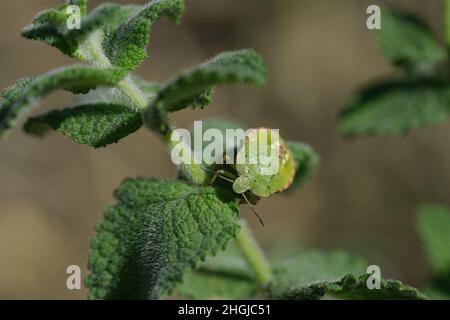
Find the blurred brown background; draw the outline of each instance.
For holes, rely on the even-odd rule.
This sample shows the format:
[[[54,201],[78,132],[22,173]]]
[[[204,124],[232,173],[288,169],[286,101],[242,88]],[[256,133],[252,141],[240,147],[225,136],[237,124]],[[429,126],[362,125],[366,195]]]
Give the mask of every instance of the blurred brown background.
[[[255,48],[265,57],[270,73],[268,85],[262,89],[235,87],[220,89],[213,106],[203,112],[184,111],[174,117],[177,125],[187,127],[196,119],[220,116],[237,119],[249,126],[266,126],[280,129],[284,138],[308,142],[317,150],[322,159],[317,176],[302,190],[294,194],[275,196],[260,202],[257,209],[267,223],[264,229],[244,206],[242,215],[248,219],[260,241],[271,253],[281,247],[285,254],[294,253],[295,247],[342,248],[366,258],[372,264],[380,264],[384,276],[396,277],[413,285],[420,285],[429,274],[414,228],[414,208],[422,202],[450,203],[450,151],[448,140],[450,125],[429,129],[401,138],[376,138],[345,141],[336,132],[337,114],[345,101],[361,86],[374,79],[394,73],[377,49],[373,33],[365,28],[367,5],[387,2],[372,0],[187,0],[187,11],[180,28],[166,21],[158,22],[152,31],[151,56],[137,72],[149,80],[163,80],[181,68],[195,64],[220,51],[250,47]],[[113,201],[111,194],[125,176],[174,177],[175,171],[162,145],[154,136],[143,130],[106,149],[95,150],[76,144],[56,132],[41,140],[27,136],[16,128],[0,145],[0,298],[84,299],[86,291],[67,291],[65,268],[71,264],[81,265],[85,277],[89,242],[95,223],[102,217],[102,209]],[[46,45],[20,38],[20,29],[31,21],[36,12],[63,2],[56,0],[0,1],[0,87],[8,86],[25,75],[38,74],[74,61]],[[440,32],[440,0],[388,1],[389,3],[418,14],[430,22],[436,32]],[[70,100],[70,94],[58,93],[48,98],[35,114],[50,108],[61,107]],[[91,8],[103,1],[90,1]],[[141,0],[119,2],[146,3]]]

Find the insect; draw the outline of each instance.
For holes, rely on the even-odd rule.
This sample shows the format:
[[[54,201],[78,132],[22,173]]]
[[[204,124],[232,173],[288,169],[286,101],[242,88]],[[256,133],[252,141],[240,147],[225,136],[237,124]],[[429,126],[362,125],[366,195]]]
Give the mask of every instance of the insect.
[[[292,153],[276,131],[266,128],[250,129],[246,135],[244,140],[238,148],[233,164],[229,165],[231,170],[223,169],[215,171],[211,179],[211,185],[215,182],[218,177],[231,183],[234,192],[242,196],[245,202],[249,205],[253,212],[259,219],[262,225],[264,224],[261,218],[250,203],[249,199],[256,199],[268,197],[276,193],[283,191],[291,185],[295,174],[295,165]]]

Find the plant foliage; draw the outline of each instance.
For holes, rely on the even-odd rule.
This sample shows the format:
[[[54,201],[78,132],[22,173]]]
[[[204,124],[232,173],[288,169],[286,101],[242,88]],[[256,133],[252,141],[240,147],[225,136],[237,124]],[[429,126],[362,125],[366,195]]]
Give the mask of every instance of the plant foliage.
[[[403,72],[402,76],[376,82],[363,90],[347,103],[340,115],[339,124],[339,130],[345,137],[381,135],[392,135],[405,134],[415,129],[420,129],[441,124],[449,119],[450,113],[449,79],[447,74],[442,73],[442,66],[449,63],[446,55],[446,51],[426,24],[417,17],[384,7],[382,11],[382,26],[378,32],[378,43],[383,53],[392,64],[399,67]]]
[[[179,179],[174,181],[142,178],[126,179],[114,193],[116,203],[107,208],[92,240],[88,266],[90,273],[86,280],[90,299],[158,299],[174,293],[188,298],[229,298],[274,297],[286,299],[318,299],[328,295],[347,298],[425,298],[418,291],[396,281],[384,280],[380,291],[370,291],[365,287],[364,262],[342,253],[305,252],[284,262],[268,263],[252,240],[242,244],[243,227],[238,223],[239,205],[243,199],[228,184],[207,184],[205,169],[197,165],[179,167]],[[179,22],[184,11],[184,2],[180,0],[154,0],[142,6],[105,3],[88,13],[86,0],[73,0],[39,13],[21,33],[25,38],[42,41],[83,63],[54,70],[44,74],[23,79],[1,93],[0,108],[0,136],[16,125],[20,117],[47,95],[58,89],[69,91],[76,95],[68,106],[29,118],[23,127],[28,134],[42,136],[50,130],[60,132],[75,142],[97,148],[114,143],[140,129],[144,124],[170,146],[167,139],[172,129],[168,114],[190,107],[200,110],[210,104],[215,90],[221,84],[242,83],[260,86],[265,83],[267,72],[262,57],[251,49],[221,53],[199,65],[189,68],[161,84],[146,81],[131,73],[148,57],[149,31],[160,16]],[[344,112],[341,126],[346,133],[393,133],[440,122],[447,117],[447,88],[435,84],[418,82],[392,86],[366,95]],[[389,28],[403,28],[410,34],[397,49],[391,46],[394,41],[382,33],[382,45],[387,55],[394,63],[420,70],[423,64],[433,65],[442,59],[440,50],[427,29],[416,22],[393,14],[389,21]],[[307,144],[289,141],[288,146],[294,158],[296,173],[291,189],[301,185],[315,172],[319,157]],[[69,30],[66,23],[71,14],[67,12],[68,5],[78,5],[81,13],[81,28]],[[238,126],[230,122],[216,121],[207,125],[221,130]],[[442,261],[435,257],[435,249],[430,249],[430,255],[440,270],[449,261]],[[377,126],[387,115],[400,114],[395,121]],[[240,251],[227,251],[212,259],[233,241]],[[424,223],[425,242],[436,245]],[[401,101],[408,101],[402,112],[393,111]],[[416,95],[408,100],[410,86],[417,86]],[[422,120],[414,120],[419,113]]]

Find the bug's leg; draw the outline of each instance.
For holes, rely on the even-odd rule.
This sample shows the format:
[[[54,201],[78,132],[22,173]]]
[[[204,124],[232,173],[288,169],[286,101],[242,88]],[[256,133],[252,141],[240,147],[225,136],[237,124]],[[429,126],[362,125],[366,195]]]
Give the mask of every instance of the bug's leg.
[[[216,180],[216,179],[220,177],[221,178],[232,183],[233,183],[236,178],[232,173],[229,173],[224,170],[221,169],[217,170],[213,170],[208,168],[202,167],[203,170],[213,172],[213,175],[210,180],[209,183],[211,186]]]
[[[245,195],[245,193],[242,193],[242,195],[245,201],[248,205],[255,215],[259,220],[262,226],[265,226],[263,221],[262,219],[252,205],[251,205],[249,201]]]
[[[226,172],[222,170],[219,170],[215,173],[217,174],[216,178],[218,177],[224,180],[229,182],[234,183],[235,180],[232,179],[225,176]]]
[[[214,184],[214,183],[216,180],[220,175],[222,170],[219,170],[215,171],[211,179],[210,180],[210,185]]]
[[[228,178],[228,179],[233,181],[234,183],[234,180],[238,177],[235,174],[228,172],[224,170],[219,170],[221,171],[220,176],[221,174],[224,178]]]
[[[214,183],[222,170],[214,170],[201,166],[202,170],[210,172],[214,173],[212,174],[214,175],[210,178],[209,185],[212,185]]]

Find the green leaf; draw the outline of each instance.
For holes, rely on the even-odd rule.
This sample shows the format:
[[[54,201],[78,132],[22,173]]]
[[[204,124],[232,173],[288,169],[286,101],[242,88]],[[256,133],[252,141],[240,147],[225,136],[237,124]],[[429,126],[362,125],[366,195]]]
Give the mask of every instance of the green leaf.
[[[143,62],[147,55],[146,48],[150,41],[149,29],[159,16],[165,16],[178,22],[184,11],[184,0],[154,0],[149,3],[116,30],[105,42],[106,53],[113,65],[115,65],[130,71]]]
[[[9,104],[7,103],[11,103],[22,95],[23,91],[27,89],[29,85],[34,79],[33,77],[29,77],[18,80],[14,85],[3,90],[0,94],[0,95],[2,99],[0,105],[0,111],[1,111]]]
[[[362,260],[358,258],[352,257],[342,252],[323,253],[316,251],[304,251],[295,256],[274,265],[274,280],[270,290],[273,297],[281,299],[300,299],[298,300],[320,299],[327,295],[340,298],[355,299],[426,299],[426,297],[415,289],[404,285],[398,281],[392,280],[382,280],[380,289],[368,290],[366,282],[369,275],[365,274],[367,264]]]
[[[247,264],[240,256],[235,246],[229,246],[226,251],[221,253],[214,257],[209,258],[199,266],[198,270],[192,271],[184,276],[182,284],[178,286],[177,291],[183,298],[196,299],[248,299],[254,295],[257,289],[256,283]]]
[[[330,283],[338,281],[347,274],[364,274],[367,264],[361,259],[350,256],[343,252],[338,251],[325,254],[319,251],[305,251],[300,252],[296,255],[280,262],[274,264],[273,270],[274,276],[274,281],[270,289],[272,295],[276,298],[283,298],[295,289],[296,294],[300,294],[298,290],[304,290],[305,298],[317,299],[322,297],[325,293],[321,290],[313,290],[316,283]]]
[[[93,63],[101,63],[106,66],[112,65],[105,53],[105,48],[107,41],[115,31],[137,13],[141,10],[142,6],[130,5],[125,6],[111,3],[106,3],[99,6],[89,14],[86,18],[82,20],[81,28],[68,31],[64,36],[66,40],[70,43],[73,49],[70,55],[78,58],[84,61],[89,61]]]
[[[371,290],[367,288],[367,280],[371,276],[367,274],[362,276],[347,275],[339,281],[331,284],[326,284],[326,293],[339,298],[359,300],[428,300],[428,297],[415,288],[406,285],[397,280],[387,280],[381,279],[380,289],[373,289]]]
[[[146,48],[150,40],[148,30],[159,16],[165,16],[177,21],[179,20],[184,10],[184,0],[155,0],[150,2],[146,6],[128,5],[121,5],[110,3],[102,4],[86,16],[82,15],[80,29],[68,30],[67,25],[67,20],[69,16],[66,11],[68,3],[46,11],[37,16],[30,25],[23,29],[22,34],[26,38],[42,41],[60,50],[67,55],[106,66],[114,65],[129,71],[135,69],[147,56]]]
[[[450,209],[444,206],[432,205],[424,205],[418,210],[417,223],[419,233],[426,255],[435,274],[445,273],[450,272]]]
[[[414,16],[386,9],[385,8],[382,12],[382,27],[378,32],[378,36],[379,44],[385,56],[395,64],[405,67],[410,70],[415,71],[432,71],[436,64],[445,60],[446,56],[446,51],[439,43],[427,25]]]
[[[78,57],[86,61],[93,61],[90,51],[93,41],[102,51],[101,47],[105,34],[110,34],[127,21],[132,16],[142,7],[133,5],[125,6],[110,3],[106,3],[99,6],[86,16],[86,6],[80,6],[82,15],[81,24],[81,28],[69,30],[67,27],[67,20],[69,16],[66,11],[68,3],[46,11],[40,14],[33,20],[32,24],[23,29],[22,36],[28,39],[39,40],[57,48],[64,53],[73,57]],[[86,41],[90,35],[96,36],[92,41]]]
[[[138,130],[142,125],[142,115],[130,102],[129,97],[124,94],[122,90],[115,88],[100,87],[83,95],[78,95],[70,108],[60,110],[52,111],[37,117],[29,118],[24,128],[27,133],[38,136],[43,136],[51,129],[56,130],[71,138],[77,143],[89,145],[96,148],[105,146],[116,142],[122,138]],[[149,83],[135,75],[131,75],[131,79],[144,94],[146,99],[150,101],[156,96],[159,89],[159,84],[155,83]]]
[[[70,44],[66,42],[64,36],[58,31],[57,27],[47,24],[34,24],[24,28],[22,31],[22,36],[28,39],[36,40],[41,41],[53,47],[58,48],[62,52],[70,56],[73,56],[74,48],[72,48]]]
[[[116,142],[126,136],[138,130],[142,125],[142,121],[141,114],[131,110],[127,106],[114,104],[98,103],[99,104],[84,105],[53,111],[37,117],[29,118],[24,128],[27,133],[41,136],[47,132],[50,128],[59,132],[69,137],[75,142],[81,144],[86,144],[95,148],[102,147]]]
[[[92,66],[80,65],[73,65],[73,66],[57,69],[43,75],[37,77],[31,80],[20,81],[13,89],[7,89],[6,96],[0,103],[0,136],[13,126],[19,116],[37,103],[44,96],[57,89],[63,89],[78,93],[87,91],[98,86],[113,86],[122,79],[124,75],[122,70],[115,68],[101,68]]]
[[[180,281],[183,274],[195,268],[199,262],[225,248],[228,241],[236,236],[240,227],[235,221],[239,212],[237,203],[231,193],[210,187],[199,187],[179,182],[168,182],[151,179],[126,179],[115,193],[118,203],[106,210],[104,219],[97,227],[97,232],[92,240],[88,266],[91,273],[85,282],[89,289],[89,299],[155,299],[171,292]]]
[[[260,86],[264,84],[266,79],[266,68],[262,59],[257,53],[252,50],[240,50],[242,51],[228,52],[220,54],[203,64],[199,66],[183,72],[179,75],[162,86],[161,90],[158,97],[147,109],[144,119],[149,127],[162,134],[166,134],[169,129],[167,118],[168,113],[180,110],[189,106],[200,107],[204,107],[209,102],[211,91],[214,87],[220,84],[231,83],[247,83]]]
[[[78,5],[80,8],[81,19],[86,15],[87,0],[75,0],[73,1],[66,1],[66,3],[44,11],[38,14],[33,20],[32,24],[24,28],[22,32],[23,37],[30,39],[42,41],[61,50],[65,54],[72,56],[75,49],[74,44],[67,35],[71,31],[67,29],[67,21],[70,15],[67,11],[69,5]]]
[[[234,138],[229,140],[231,141],[227,141],[226,136],[226,129],[230,129],[234,130],[243,128],[243,126],[238,123],[234,121],[218,118],[213,118],[211,119],[206,119],[201,122],[202,131],[200,133],[202,136],[207,130],[214,129],[219,130],[224,138],[223,141],[223,148],[224,152],[227,148],[233,149],[238,147]],[[194,143],[194,137],[196,134],[194,131],[194,126],[192,126],[190,130],[191,138],[191,145],[195,144]],[[201,142],[203,143],[203,149],[212,142],[205,140]]]
[[[406,82],[393,81],[389,82],[385,82],[372,86],[366,89],[349,103],[340,115],[339,128],[342,134],[348,137],[359,135],[387,135],[406,134],[412,130],[440,124],[444,122],[449,118],[450,112],[450,87],[445,83],[430,81],[422,81]]]
[[[287,142],[289,148],[294,156],[295,166],[296,171],[292,185],[288,189],[287,191],[292,191],[299,187],[300,187],[314,175],[319,164],[319,157],[315,151],[308,145],[303,143],[297,142]]]
[[[436,284],[429,285],[424,289],[423,290],[424,292],[430,299],[435,300],[450,300],[450,292],[448,284],[448,282],[446,288],[442,288],[441,284]]]

